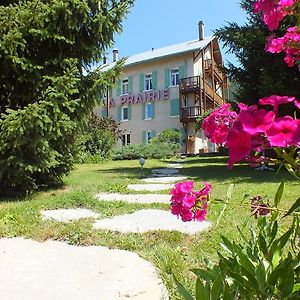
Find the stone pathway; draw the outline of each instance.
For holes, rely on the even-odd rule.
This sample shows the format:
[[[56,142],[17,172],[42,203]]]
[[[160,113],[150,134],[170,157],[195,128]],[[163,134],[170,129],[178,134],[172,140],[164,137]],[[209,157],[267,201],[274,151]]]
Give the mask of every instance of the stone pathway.
[[[94,223],[93,228],[98,229],[104,229],[116,231],[123,233],[142,233],[153,230],[166,230],[168,231],[177,230],[181,232],[189,234],[194,234],[203,231],[208,230],[210,223],[206,221],[202,222],[183,222],[175,216],[168,211],[152,209],[143,209],[131,214],[127,214],[104,219],[98,220]]]
[[[143,182],[148,183],[173,183],[178,182],[184,180],[188,179],[187,178],[186,176],[181,176],[177,175],[179,176],[173,176],[155,177],[150,177],[142,179]]]
[[[144,203],[148,204],[155,203],[164,203],[169,204],[170,202],[170,195],[156,194],[124,194],[112,193],[114,194],[100,193],[102,194],[97,194],[96,197],[98,200],[105,201],[124,201],[130,203]]]
[[[152,192],[154,191],[169,190],[175,185],[171,184],[130,184],[126,187],[130,190],[135,191],[148,191]]]
[[[119,250],[113,250],[103,247],[77,247],[51,241],[42,244],[30,240],[16,239],[9,240],[0,238],[0,282],[9,282],[0,288],[0,295],[17,296],[6,298],[13,299],[85,299],[131,299],[144,300],[168,299],[166,290],[157,275],[156,271],[152,265],[131,252]],[[168,211],[156,209],[142,209],[130,214],[119,215],[112,218],[98,219],[93,225],[93,229],[103,229],[127,233],[142,233],[155,230],[177,231],[188,234],[193,234],[208,230],[210,226],[210,222],[183,222]],[[145,183],[128,185],[128,189],[139,191],[150,191],[169,190],[178,182],[188,178],[179,174],[180,164],[169,164],[167,168],[154,169],[151,176],[141,180]],[[170,203],[170,194],[138,194],[100,193],[95,196],[101,201],[125,201],[131,203]],[[65,222],[85,218],[99,218],[99,214],[95,213],[89,209],[70,209],[45,210],[41,212],[42,218]],[[13,276],[7,281],[7,272],[15,272]],[[32,289],[27,287],[34,284]]]
[[[42,217],[45,220],[54,220],[62,222],[67,222],[84,218],[98,218],[99,214],[92,211],[88,209],[82,208],[77,208],[75,209],[65,209],[45,210],[41,211]]]
[[[168,299],[167,291],[158,276],[156,270],[152,264],[141,258],[136,254],[128,251],[111,249],[104,247],[94,246],[82,247],[72,246],[62,242],[48,241],[41,243],[31,240],[26,240],[22,238],[1,238],[0,243],[0,298],[12,300],[30,300],[34,299],[47,300],[61,300],[65,299],[80,300],[84,299],[95,300],[126,300],[130,299],[139,300],[155,300]]]

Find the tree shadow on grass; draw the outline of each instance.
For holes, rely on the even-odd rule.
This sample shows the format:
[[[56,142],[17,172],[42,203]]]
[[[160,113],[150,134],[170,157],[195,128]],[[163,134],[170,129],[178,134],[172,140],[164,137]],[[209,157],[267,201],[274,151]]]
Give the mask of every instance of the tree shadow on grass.
[[[211,180],[218,181],[233,181],[237,183],[249,182],[250,183],[279,183],[283,181],[287,181],[298,182],[298,180],[292,176],[284,169],[280,170],[279,172],[275,171],[259,171],[249,167],[248,165],[239,164],[234,166],[230,171],[225,164],[225,166],[220,164],[221,165],[206,165],[190,167],[181,170],[181,174],[192,177],[197,177],[207,181]]]
[[[186,166],[179,170],[179,175],[185,176],[208,181],[230,181],[238,183],[248,182],[251,183],[279,183],[283,181],[288,181],[297,182],[298,180],[291,176],[287,171],[283,169],[278,173],[275,171],[258,171],[251,168],[245,164],[239,164],[235,165],[233,169],[229,170],[227,169],[227,165],[223,164],[215,164],[213,165],[201,164],[198,166]],[[127,175],[130,179],[141,179],[151,175],[153,169],[157,169],[157,167],[152,168],[144,168],[143,172],[140,168],[113,168],[102,170],[100,169],[93,171],[105,174],[106,172],[119,174],[123,177]]]

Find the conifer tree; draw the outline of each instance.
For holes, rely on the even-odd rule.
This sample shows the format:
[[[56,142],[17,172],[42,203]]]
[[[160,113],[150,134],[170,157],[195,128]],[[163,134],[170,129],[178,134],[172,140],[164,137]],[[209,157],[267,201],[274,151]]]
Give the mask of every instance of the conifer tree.
[[[5,0],[0,2],[0,193],[11,188],[29,190],[41,184],[47,184],[61,180],[63,176],[71,170],[77,150],[76,137],[78,127],[82,119],[91,112],[97,97],[98,91],[111,84],[120,71],[122,61],[116,67],[105,73],[96,70],[88,72],[89,66],[102,60],[104,53],[113,43],[113,35],[120,32],[122,28],[121,22],[133,4],[132,0]]]

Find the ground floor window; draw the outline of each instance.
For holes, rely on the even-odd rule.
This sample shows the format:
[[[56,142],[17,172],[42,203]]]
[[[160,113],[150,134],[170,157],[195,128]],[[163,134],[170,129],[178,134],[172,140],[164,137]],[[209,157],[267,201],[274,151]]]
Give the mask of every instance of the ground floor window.
[[[122,137],[122,145],[125,146],[130,144],[130,134],[123,134]]]

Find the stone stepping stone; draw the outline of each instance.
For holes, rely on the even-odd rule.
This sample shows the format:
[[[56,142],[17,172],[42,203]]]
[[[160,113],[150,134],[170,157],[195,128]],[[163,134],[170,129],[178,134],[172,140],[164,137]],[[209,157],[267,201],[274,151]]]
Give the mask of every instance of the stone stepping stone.
[[[188,178],[185,176],[165,176],[163,177],[149,177],[141,180],[144,182],[149,183],[174,183],[180,181],[186,180]]]
[[[159,169],[154,169],[152,170],[152,174],[156,174],[169,175],[177,174],[180,172],[176,169],[172,168],[163,168]]]
[[[153,265],[132,252],[96,246],[80,247],[69,245],[63,242],[49,241],[42,243],[21,238],[2,238],[0,242],[0,279],[2,283],[0,287],[1,299],[22,300],[40,299],[42,300],[65,299],[80,300],[84,299],[95,300],[150,300],[168,299],[167,291],[159,278],[156,270]]]
[[[167,167],[170,168],[180,169],[183,168],[183,165],[178,163],[175,163],[171,164],[167,164]]]
[[[104,219],[96,221],[93,226],[94,229],[104,229],[121,232],[122,233],[143,233],[148,231],[159,230],[163,230],[170,231],[174,230],[179,231],[183,233],[192,234],[204,231],[209,229],[210,223],[206,221],[200,222],[195,221],[191,222],[183,222],[175,216],[169,211],[160,210],[154,209],[144,209],[135,212],[131,214],[127,214]]]
[[[61,222],[67,222],[84,218],[98,218],[99,214],[92,211],[88,209],[80,208],[77,208],[73,209],[63,209],[47,210],[43,210],[41,211],[42,217],[44,220],[55,220]]]
[[[175,185],[171,184],[131,184],[126,187],[130,190],[137,191],[153,191],[170,190]]]
[[[116,193],[108,194],[102,193],[104,194],[97,194],[96,197],[98,200],[105,201],[122,201],[130,203],[145,203],[149,204],[154,203],[163,203],[170,204],[170,200],[171,196],[170,195],[154,194],[120,194]]]

